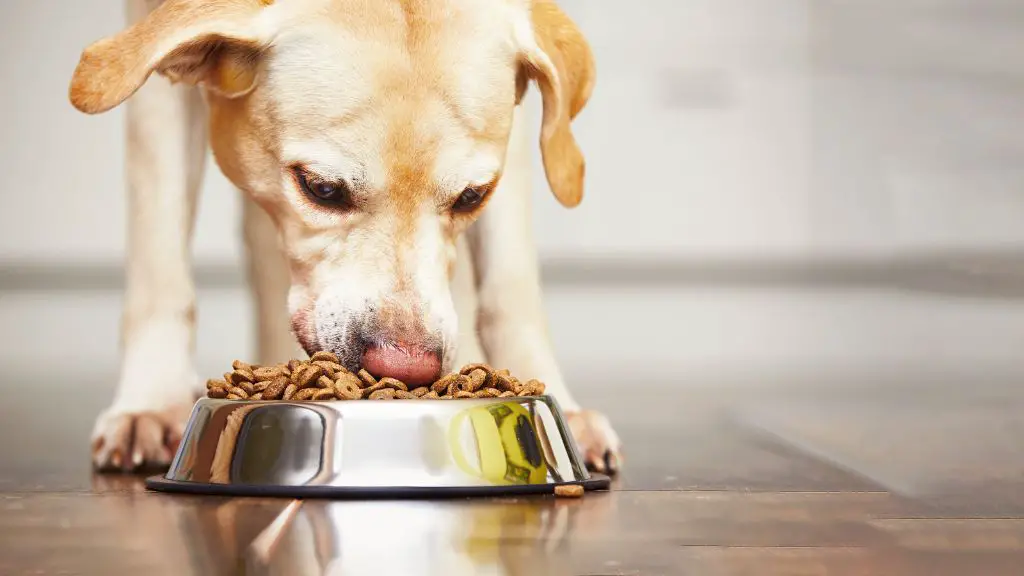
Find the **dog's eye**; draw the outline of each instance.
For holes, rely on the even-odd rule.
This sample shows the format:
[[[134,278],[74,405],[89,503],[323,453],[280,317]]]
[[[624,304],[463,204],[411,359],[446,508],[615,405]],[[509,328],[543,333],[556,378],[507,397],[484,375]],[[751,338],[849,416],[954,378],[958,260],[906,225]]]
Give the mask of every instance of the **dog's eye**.
[[[350,192],[345,182],[324,180],[297,168],[295,174],[297,180],[304,193],[312,200],[320,204],[335,206],[350,206]]]
[[[451,209],[456,212],[466,212],[471,211],[480,205],[485,196],[484,192],[474,188],[467,188],[456,200]]]

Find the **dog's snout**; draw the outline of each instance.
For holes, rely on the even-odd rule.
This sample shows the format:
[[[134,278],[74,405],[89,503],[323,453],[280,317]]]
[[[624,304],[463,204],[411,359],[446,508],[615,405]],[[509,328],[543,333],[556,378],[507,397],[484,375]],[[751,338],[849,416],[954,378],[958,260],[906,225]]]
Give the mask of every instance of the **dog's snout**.
[[[397,343],[384,343],[367,346],[362,355],[362,365],[365,369],[376,377],[390,377],[402,381],[411,386],[417,386],[429,384],[440,376],[442,361],[442,350],[431,347],[426,347]]]
[[[447,360],[454,352],[444,346],[451,341],[443,331],[443,325],[418,312],[417,306],[388,303],[372,305],[362,302],[357,307],[329,295],[322,295],[312,303],[295,310],[292,317],[293,330],[307,353],[311,355],[318,351],[332,351],[348,369],[354,371],[363,368],[377,378],[392,377],[414,387],[429,384],[439,378]]]

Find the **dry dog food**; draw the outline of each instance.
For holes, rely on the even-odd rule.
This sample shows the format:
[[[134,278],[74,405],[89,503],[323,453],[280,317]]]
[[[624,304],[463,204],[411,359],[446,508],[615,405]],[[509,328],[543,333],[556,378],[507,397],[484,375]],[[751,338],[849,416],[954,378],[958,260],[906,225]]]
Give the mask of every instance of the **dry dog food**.
[[[233,370],[224,374],[223,379],[212,379],[207,382],[207,397],[237,400],[273,400],[318,401],[336,400],[447,399],[525,396],[537,396],[545,394],[545,385],[537,380],[521,382],[506,370],[496,370],[485,364],[472,364],[464,366],[460,371],[444,376],[430,385],[411,389],[401,381],[386,377],[377,379],[365,370],[352,373],[339,363],[338,358],[331,352],[317,352],[308,360],[292,360],[288,363],[271,366],[252,365],[236,360],[232,365]]]
[[[566,484],[555,486],[554,493],[556,497],[575,498],[581,498],[584,494],[584,486],[577,484]]]

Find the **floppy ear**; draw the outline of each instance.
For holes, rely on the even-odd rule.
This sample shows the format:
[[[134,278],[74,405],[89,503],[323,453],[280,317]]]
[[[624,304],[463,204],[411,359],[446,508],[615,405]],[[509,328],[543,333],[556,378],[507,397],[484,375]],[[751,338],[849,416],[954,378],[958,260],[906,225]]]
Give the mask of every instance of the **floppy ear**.
[[[154,71],[176,81],[206,85],[209,89],[226,97],[237,97],[247,93],[256,85],[257,57],[270,40],[262,37],[258,30],[260,12],[274,0],[166,0],[141,21],[116,35],[96,42],[84,50],[72,79],[69,92],[71,102],[80,111],[92,114],[106,111],[118,105],[137,91]]]
[[[574,207],[580,203],[583,195],[585,166],[584,158],[571,131],[571,122],[588,101],[594,85],[595,67],[591,49],[577,27],[552,0],[532,0],[530,7],[534,42],[524,49],[524,73],[536,81],[542,94],[543,111],[540,144],[547,180],[556,198],[566,207]],[[517,78],[517,95],[520,100],[526,88],[524,75]]]

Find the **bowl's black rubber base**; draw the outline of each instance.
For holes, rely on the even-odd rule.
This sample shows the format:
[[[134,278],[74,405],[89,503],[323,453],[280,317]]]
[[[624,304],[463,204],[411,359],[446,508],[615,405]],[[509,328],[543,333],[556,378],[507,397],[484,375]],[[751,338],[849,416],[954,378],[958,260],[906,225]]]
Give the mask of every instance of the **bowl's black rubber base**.
[[[589,480],[556,484],[457,487],[348,487],[326,486],[293,486],[218,484],[169,480],[162,475],[146,478],[145,485],[148,489],[162,492],[201,495],[294,498],[363,499],[420,499],[486,497],[502,497],[537,494],[552,494],[557,485],[582,485],[586,491],[605,491],[610,487],[610,477],[599,474],[592,474]]]

